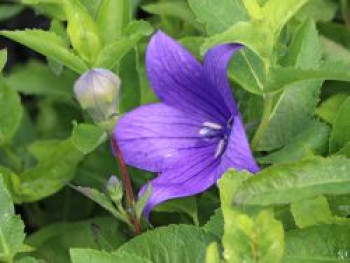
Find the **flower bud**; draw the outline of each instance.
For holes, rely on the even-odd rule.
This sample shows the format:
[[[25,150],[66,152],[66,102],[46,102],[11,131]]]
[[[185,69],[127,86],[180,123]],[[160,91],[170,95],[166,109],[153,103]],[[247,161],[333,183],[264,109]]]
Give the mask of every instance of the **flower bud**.
[[[76,98],[83,109],[87,111],[91,116],[95,123],[107,129],[112,129],[114,126],[118,112],[120,95],[120,86],[121,82],[119,77],[109,70],[101,69],[92,69],[82,75],[76,82],[74,86],[74,91]]]
[[[121,182],[117,177],[113,175],[113,177],[112,175],[107,183],[106,188],[108,194],[111,199],[115,204],[119,204],[121,202],[123,195],[123,187]]]

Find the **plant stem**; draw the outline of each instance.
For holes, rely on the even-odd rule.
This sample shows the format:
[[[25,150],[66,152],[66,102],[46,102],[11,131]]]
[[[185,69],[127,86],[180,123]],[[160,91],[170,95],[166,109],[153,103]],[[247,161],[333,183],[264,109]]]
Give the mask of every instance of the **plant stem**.
[[[271,95],[266,95],[264,98],[264,106],[262,118],[258,128],[252,140],[252,142],[251,146],[254,151],[259,144],[265,132],[268,127],[270,119],[271,112],[273,107],[273,96]]]
[[[134,209],[135,203],[135,201],[131,183],[130,177],[123,157],[117,141],[115,137],[112,134],[110,137],[112,145],[113,150],[120,167],[124,187],[126,195],[126,202],[127,210],[131,224],[133,225],[135,234],[140,234],[142,231],[141,225],[138,219],[135,215]]]

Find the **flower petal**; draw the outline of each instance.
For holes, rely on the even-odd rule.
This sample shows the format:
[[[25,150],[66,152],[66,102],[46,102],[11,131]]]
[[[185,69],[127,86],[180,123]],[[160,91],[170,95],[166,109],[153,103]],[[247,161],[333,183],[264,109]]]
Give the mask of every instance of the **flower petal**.
[[[147,48],[146,61],[148,74],[152,88],[163,102],[174,107],[190,114],[195,113],[206,117],[208,121],[222,121],[222,124],[230,117],[230,112],[221,96],[213,86],[208,84],[207,79],[204,75],[203,66],[183,47],[174,40],[159,30],[152,38]]]
[[[159,176],[151,181],[152,193],[144,209],[144,214],[147,218],[152,209],[157,205],[169,199],[185,197],[194,195],[204,191],[216,183],[218,168],[220,161],[219,159],[215,159],[212,151],[203,149],[195,152],[191,158],[187,159],[187,163],[186,163],[177,169],[173,169],[160,174]],[[148,184],[143,186],[139,194],[140,197],[147,188]]]
[[[209,50],[206,55],[204,61],[204,68],[205,76],[207,76],[214,87],[216,87],[217,91],[221,95],[227,106],[230,110],[232,114],[237,115],[238,111],[235,102],[229,83],[227,76],[227,70],[228,64],[232,56],[238,51],[242,48],[242,45],[236,44],[222,44],[224,45],[219,45]]]
[[[227,147],[225,152],[221,159],[220,169],[223,174],[228,168],[233,168],[239,171],[242,170],[246,170],[250,172],[255,173],[259,171],[260,169],[255,160],[252,153],[246,134],[243,122],[240,114],[234,118],[234,122],[233,126]]]
[[[119,120],[114,133],[127,164],[143,169],[154,172],[162,172],[168,169],[174,168],[187,162],[189,157],[202,149],[209,150],[214,154],[217,141],[213,140],[209,142],[204,139],[199,133],[203,122],[202,116],[186,114],[163,103],[157,103],[140,107],[133,111],[127,114]]]

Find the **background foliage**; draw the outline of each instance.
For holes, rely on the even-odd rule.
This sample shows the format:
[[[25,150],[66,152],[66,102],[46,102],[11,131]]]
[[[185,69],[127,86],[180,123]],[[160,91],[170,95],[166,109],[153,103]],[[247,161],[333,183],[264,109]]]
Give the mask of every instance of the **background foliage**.
[[[133,262],[190,262],[346,262],[350,260],[350,115],[350,1],[344,0],[127,0],[22,0],[1,2],[0,7],[0,73],[0,186],[0,262],[32,263],[39,262]],[[76,79],[89,68],[100,67],[114,71],[122,78],[121,113],[157,100],[149,85],[145,71],[144,55],[149,36],[157,29],[161,29],[178,40],[200,60],[209,48],[219,43],[238,42],[246,46],[232,59],[228,72],[232,87],[244,118],[255,156],[263,170],[254,177],[247,172],[228,171],[213,189],[194,197],[169,201],[157,207],[150,217],[147,232],[135,237],[127,224],[116,213],[116,208],[102,188],[112,174],[120,175],[105,132],[94,124],[73,98],[72,88]],[[155,175],[129,167],[135,192]]]

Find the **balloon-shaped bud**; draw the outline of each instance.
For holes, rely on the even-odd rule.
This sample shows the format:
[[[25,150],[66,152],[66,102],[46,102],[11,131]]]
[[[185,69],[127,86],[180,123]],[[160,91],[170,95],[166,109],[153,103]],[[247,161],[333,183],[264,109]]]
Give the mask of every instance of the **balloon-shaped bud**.
[[[107,129],[113,129],[116,121],[116,117],[119,113],[120,87],[121,81],[119,77],[111,71],[103,69],[91,69],[80,77],[76,82],[74,86],[74,90],[75,96],[82,108],[90,114],[95,123]]]

